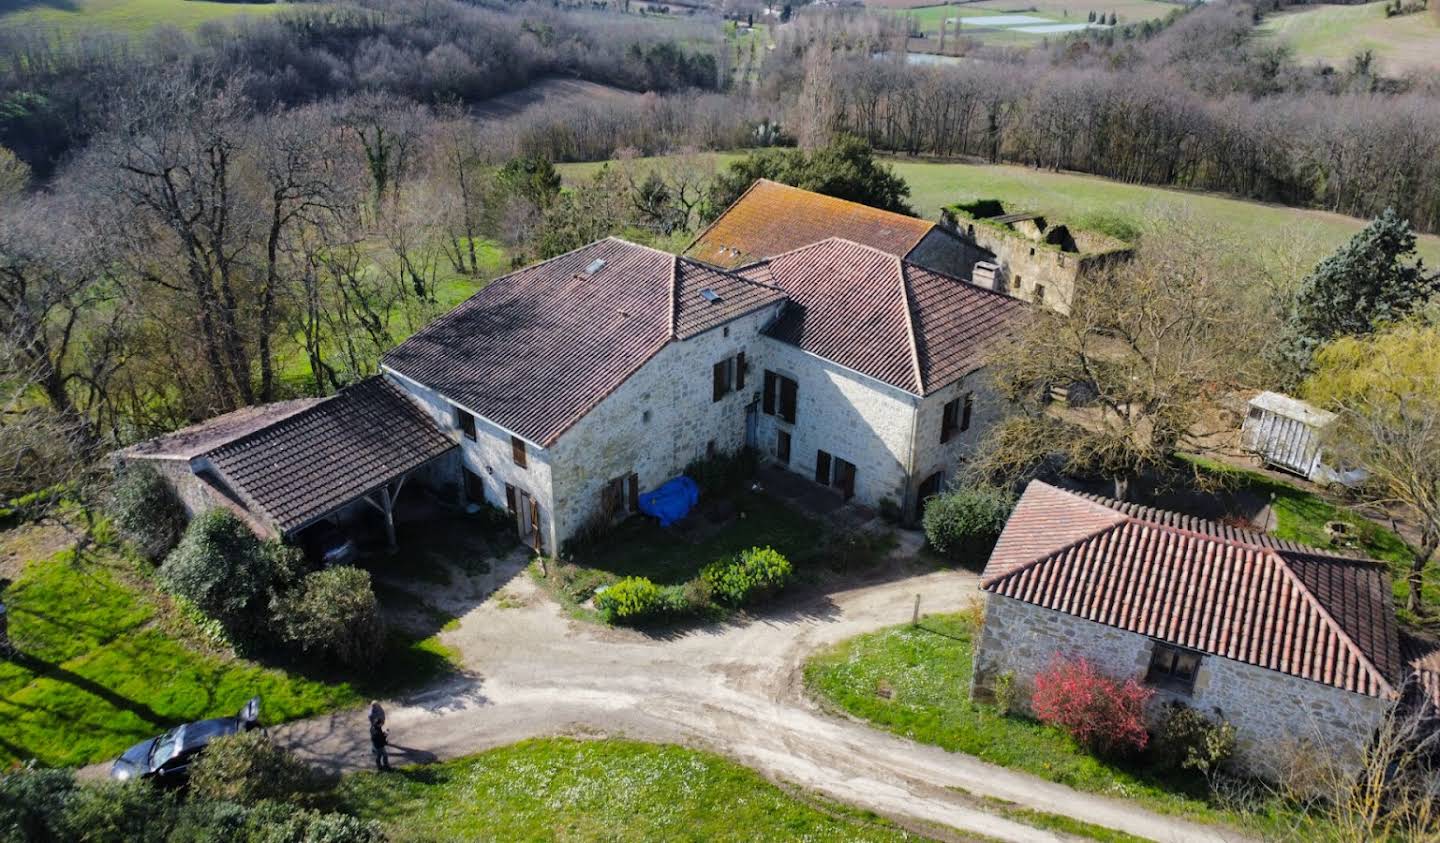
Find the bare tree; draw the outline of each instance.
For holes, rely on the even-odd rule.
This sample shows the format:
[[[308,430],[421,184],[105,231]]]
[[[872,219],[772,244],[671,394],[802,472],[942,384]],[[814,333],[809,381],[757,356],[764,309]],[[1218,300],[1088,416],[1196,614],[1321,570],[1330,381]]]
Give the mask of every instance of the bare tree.
[[[1014,477],[1058,456],[1068,472],[1098,472],[1113,481],[1116,498],[1126,498],[1131,480],[1145,473],[1173,475],[1176,452],[1213,450],[1215,444],[1202,434],[1202,423],[1217,397],[1244,382],[1257,331],[1265,330],[1246,315],[1235,313],[1232,277],[1217,267],[1218,244],[1185,226],[1171,226],[1149,232],[1135,260],[1082,280],[1069,315],[1039,309],[1011,343],[997,349],[990,362],[998,392],[1019,410],[994,428],[972,469],[980,474]],[[1067,398],[1063,405],[1053,402],[1057,391]]]

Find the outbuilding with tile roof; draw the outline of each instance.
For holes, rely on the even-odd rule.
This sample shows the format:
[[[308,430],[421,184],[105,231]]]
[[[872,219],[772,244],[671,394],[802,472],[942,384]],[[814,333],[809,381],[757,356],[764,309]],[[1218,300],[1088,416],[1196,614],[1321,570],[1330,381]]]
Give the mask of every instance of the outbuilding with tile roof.
[[[1180,514],[1068,491],[1034,480],[1017,504],[980,578],[988,606],[975,657],[975,690],[982,695],[1000,675],[1010,674],[1022,688],[1055,660],[1085,659],[1112,676],[1138,678],[1157,690],[1151,713],[1161,717],[1163,703],[1179,702],[1236,726],[1240,758],[1256,772],[1272,775],[1303,747],[1329,747],[1353,761],[1400,696],[1408,671],[1403,661],[1388,572],[1379,563],[1315,549]]]

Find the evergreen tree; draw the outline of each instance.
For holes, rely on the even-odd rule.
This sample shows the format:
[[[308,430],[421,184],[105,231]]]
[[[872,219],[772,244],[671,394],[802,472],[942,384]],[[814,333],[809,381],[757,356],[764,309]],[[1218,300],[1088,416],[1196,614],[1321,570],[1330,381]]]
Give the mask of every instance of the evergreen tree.
[[[887,165],[876,160],[871,149],[864,141],[852,136],[842,135],[826,146],[809,153],[798,149],[762,149],[734,162],[713,181],[707,198],[706,217],[711,220],[734,202],[759,178],[765,178],[804,189],[904,214],[912,213],[906,201],[910,192],[908,184]]]
[[[1278,348],[1281,364],[1292,375],[1291,385],[1298,382],[1311,370],[1314,354],[1321,345],[1338,337],[1366,335],[1379,325],[1400,319],[1440,290],[1440,276],[1429,276],[1415,252],[1416,238],[1410,222],[1389,208],[1335,253],[1321,262],[1302,282],[1294,296]]]

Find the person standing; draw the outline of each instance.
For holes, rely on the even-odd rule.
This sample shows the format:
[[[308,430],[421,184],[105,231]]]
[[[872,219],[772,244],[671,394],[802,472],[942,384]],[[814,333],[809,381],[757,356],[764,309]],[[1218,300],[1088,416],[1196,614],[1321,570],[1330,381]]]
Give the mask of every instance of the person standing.
[[[387,771],[391,769],[389,764],[387,747],[388,743],[388,735],[382,724],[384,722],[371,720],[370,737],[377,771]]]
[[[368,715],[369,721],[372,727],[377,724],[383,728],[386,718],[385,713],[378,700],[372,700],[369,707]]]

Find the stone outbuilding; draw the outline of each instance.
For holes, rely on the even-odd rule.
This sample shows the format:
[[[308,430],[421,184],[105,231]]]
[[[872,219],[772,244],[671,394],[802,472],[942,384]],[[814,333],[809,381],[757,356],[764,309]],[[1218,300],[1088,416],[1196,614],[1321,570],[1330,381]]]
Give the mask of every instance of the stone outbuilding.
[[[1235,725],[1238,763],[1256,774],[1275,777],[1312,751],[1353,764],[1399,699],[1406,672],[1387,571],[1372,561],[1338,555],[1184,515],[1066,491],[1035,480],[1018,503],[981,577],[987,609],[975,656],[974,694],[987,695],[1000,675],[1009,674],[1025,700],[1034,677],[1057,659],[1084,658],[1109,676],[1142,680],[1156,690],[1150,713],[1156,715],[1173,700]]]

